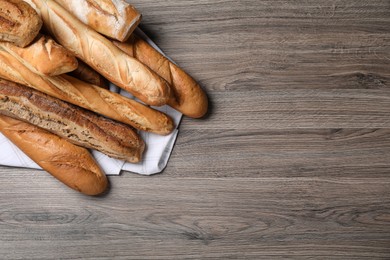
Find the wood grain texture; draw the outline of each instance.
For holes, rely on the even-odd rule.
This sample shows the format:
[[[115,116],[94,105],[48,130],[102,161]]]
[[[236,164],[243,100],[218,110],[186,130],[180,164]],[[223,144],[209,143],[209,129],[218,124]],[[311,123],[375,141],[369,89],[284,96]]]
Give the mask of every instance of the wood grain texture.
[[[0,167],[0,259],[261,259],[390,259],[390,4],[389,0],[270,1],[266,0],[168,1],[134,0],[133,4],[143,13],[142,29],[175,61],[198,80],[208,93],[211,105],[210,114],[203,120],[183,119],[179,136],[167,168],[163,173],[152,177],[143,177],[130,173],[110,178],[111,190],[103,197],[91,198],[75,193],[42,171]]]

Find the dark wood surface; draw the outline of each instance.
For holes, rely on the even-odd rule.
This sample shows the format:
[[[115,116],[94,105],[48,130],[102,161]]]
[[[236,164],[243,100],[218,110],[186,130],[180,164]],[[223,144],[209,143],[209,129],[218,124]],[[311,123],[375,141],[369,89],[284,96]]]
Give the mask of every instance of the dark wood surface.
[[[318,259],[390,259],[390,0],[278,1],[249,0],[239,1],[166,1],[134,0],[134,4],[143,14],[142,29],[172,58],[199,81],[208,93],[211,105],[210,114],[203,120],[184,119],[180,128],[180,134],[167,168],[163,173],[152,177],[143,177],[130,173],[110,178],[111,190],[103,197],[91,198],[73,192],[42,171],[0,167],[0,259],[7,259],[216,259],[269,259],[273,258]]]

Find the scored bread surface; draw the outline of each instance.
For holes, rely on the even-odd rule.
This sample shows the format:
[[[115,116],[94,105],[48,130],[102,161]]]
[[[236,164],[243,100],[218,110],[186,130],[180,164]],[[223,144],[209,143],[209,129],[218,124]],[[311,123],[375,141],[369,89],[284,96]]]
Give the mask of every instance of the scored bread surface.
[[[20,47],[24,47],[31,43],[38,34],[42,26],[42,20],[34,9],[28,4],[21,0],[0,0],[0,41],[4,41],[11,42],[15,44]]]
[[[144,143],[135,131],[129,126],[116,122],[75,106],[49,96],[45,94],[17,84],[4,80],[0,80],[0,113],[34,124],[71,141],[76,144],[89,148],[98,150],[114,158],[125,160],[131,162],[136,162],[140,161],[144,147]]]

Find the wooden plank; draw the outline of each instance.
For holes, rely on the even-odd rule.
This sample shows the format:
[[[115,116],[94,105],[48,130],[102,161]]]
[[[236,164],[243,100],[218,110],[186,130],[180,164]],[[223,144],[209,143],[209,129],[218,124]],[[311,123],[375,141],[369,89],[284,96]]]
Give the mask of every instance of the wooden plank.
[[[133,0],[133,4],[143,13],[142,29],[173,59],[200,82],[210,96],[211,114],[202,120],[184,118],[176,145],[167,168],[162,174],[150,178],[124,172],[121,177],[110,177],[111,189],[102,197],[86,197],[67,188],[43,171],[0,167],[0,254],[2,259],[218,259],[272,259],[276,258],[311,259],[315,258],[346,259],[388,259],[390,255],[390,159],[390,2],[386,0],[293,1],[287,0],[154,1],[150,0]]]
[[[366,176],[383,178],[388,176],[390,169],[390,129],[300,129],[278,130],[255,130],[251,131],[239,129],[228,129],[224,130],[189,130],[181,131],[170,162],[166,170],[160,178],[177,176],[190,178],[197,177],[225,177],[229,178],[240,177],[308,177],[312,176],[333,177],[362,177]]]
[[[389,1],[343,1],[320,3],[316,1],[239,1],[219,1],[215,4],[204,1],[188,1],[184,4],[170,3],[162,12],[160,4],[147,2],[137,3],[146,13],[154,13],[152,19],[143,22],[142,27],[159,45],[169,55],[193,75],[209,90],[244,90],[286,88],[310,89],[331,88],[355,89],[366,88],[388,88],[390,65],[390,10]],[[187,12],[182,12],[183,8],[191,8],[191,18]],[[175,15],[166,15],[171,12]]]
[[[316,128],[390,128],[390,90],[386,89],[378,90],[327,90],[323,89],[317,90],[306,90],[286,89],[284,90],[266,90],[231,92],[214,92],[210,94],[210,116],[205,120],[195,120],[186,118],[180,128],[184,130],[218,129],[218,130],[241,129],[247,130],[264,129]]]
[[[207,179],[207,186],[204,179],[160,178],[145,178],[132,175],[125,175],[121,177],[111,178],[114,189],[103,198],[83,198],[72,191],[45,187],[40,190],[31,190],[28,195],[20,189],[9,195],[4,183],[0,182],[1,203],[0,212],[1,223],[0,228],[1,237],[0,250],[6,258],[17,258],[27,256],[32,259],[69,258],[81,258],[118,257],[134,259],[145,258],[164,259],[201,258],[254,258],[262,256],[329,257],[386,257],[390,253],[388,243],[390,236],[389,180],[365,178],[358,179],[342,178],[271,178]],[[25,178],[21,175],[16,177],[21,181]],[[39,206],[30,202],[40,201]],[[63,203],[52,204],[53,200]],[[7,178],[2,175],[1,180]]]

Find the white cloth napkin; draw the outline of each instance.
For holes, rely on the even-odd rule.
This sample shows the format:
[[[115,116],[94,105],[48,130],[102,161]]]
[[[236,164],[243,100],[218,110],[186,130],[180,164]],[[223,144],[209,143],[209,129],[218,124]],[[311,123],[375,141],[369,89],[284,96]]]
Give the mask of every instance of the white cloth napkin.
[[[93,150],[92,153],[98,163],[104,172],[108,175],[119,175],[122,170],[123,170],[144,175],[150,175],[159,173],[166,167],[178,134],[178,127],[182,118],[182,114],[168,106],[161,107],[153,107],[171,116],[174,121],[176,128],[169,136],[162,136],[151,133],[139,132],[146,144],[146,150],[144,154],[142,162],[137,164],[129,163],[119,160],[110,158],[102,153]],[[14,145],[4,136],[0,132],[0,165],[40,169],[40,167]],[[136,29],[136,33],[150,44],[156,49],[163,54],[156,44],[149,39],[140,29]],[[110,90],[116,92],[128,97],[134,98],[128,93],[111,84]]]

